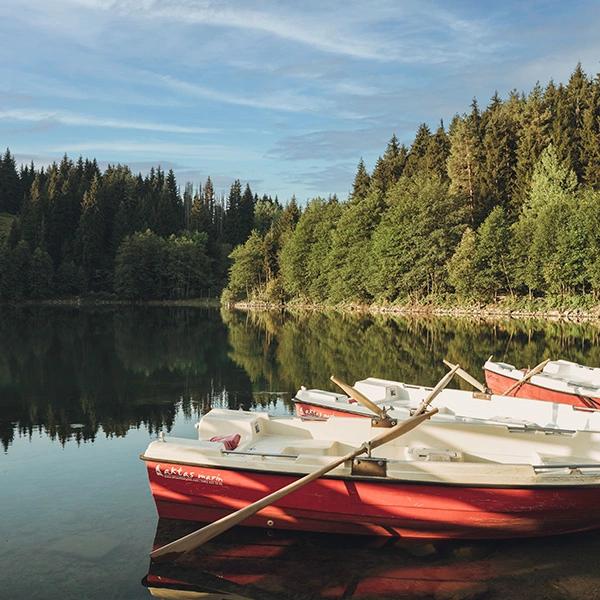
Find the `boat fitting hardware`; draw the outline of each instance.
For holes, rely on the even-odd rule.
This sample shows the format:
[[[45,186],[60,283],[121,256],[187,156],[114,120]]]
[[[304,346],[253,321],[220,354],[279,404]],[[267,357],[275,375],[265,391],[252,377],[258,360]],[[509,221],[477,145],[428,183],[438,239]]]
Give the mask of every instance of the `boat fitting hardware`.
[[[366,458],[355,458],[352,462],[351,475],[356,476],[387,477],[387,462],[385,459],[377,458]]]
[[[377,428],[390,428],[398,424],[397,419],[393,419],[386,414],[384,417],[375,417],[371,419],[371,423],[372,427]]]

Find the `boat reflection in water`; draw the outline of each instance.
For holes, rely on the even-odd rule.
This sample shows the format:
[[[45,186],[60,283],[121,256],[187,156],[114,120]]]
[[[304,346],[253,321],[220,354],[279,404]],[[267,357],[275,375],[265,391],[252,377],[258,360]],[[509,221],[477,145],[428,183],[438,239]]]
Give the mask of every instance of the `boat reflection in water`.
[[[154,597],[183,600],[198,598],[218,600],[264,599],[269,600],[324,598],[330,599],[431,598],[446,600],[485,598],[597,598],[600,579],[593,565],[600,554],[600,534],[585,534],[533,540],[478,542],[471,543],[447,542],[426,543],[388,538],[290,532],[239,527],[229,531],[175,562],[152,562],[143,583]],[[155,549],[198,528],[201,524],[161,519],[158,523],[154,544]]]

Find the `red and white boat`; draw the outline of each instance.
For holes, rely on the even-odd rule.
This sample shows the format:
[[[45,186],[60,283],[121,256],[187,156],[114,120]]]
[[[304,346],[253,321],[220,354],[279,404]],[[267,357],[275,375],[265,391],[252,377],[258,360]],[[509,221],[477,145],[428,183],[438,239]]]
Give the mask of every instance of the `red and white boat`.
[[[600,431],[600,411],[586,407],[580,407],[564,404],[554,404],[549,402],[446,388],[435,398],[435,405],[440,411],[421,427],[429,428],[442,423],[456,423],[470,427],[483,424],[491,425],[501,423],[513,428],[536,430]],[[389,417],[398,421],[408,418],[433,388],[377,378],[368,378],[357,382],[352,387],[373,403],[386,411]],[[301,387],[293,400],[297,416],[307,419],[327,419],[332,416],[361,417],[374,418],[373,412],[345,394]]]
[[[506,425],[486,426],[505,430],[505,435],[482,434],[475,424],[465,428],[453,423],[455,442],[450,448],[421,426],[373,451],[373,456],[343,463],[325,475],[271,504],[245,521],[243,525],[298,530],[440,539],[505,538],[552,535],[600,528],[600,447],[597,433],[584,431],[545,435],[530,432],[512,433]],[[373,436],[369,420],[331,418],[326,421],[303,421],[297,418],[271,418],[263,413],[214,409],[199,421],[199,440],[165,438],[152,442],[141,457],[146,463],[152,494],[160,517],[207,522],[213,521],[254,502],[351,451]]]
[[[515,389],[510,395],[522,398],[528,398],[557,403],[562,403],[586,408],[600,409],[600,369],[585,366],[565,360],[548,361],[540,373],[533,376],[527,381]],[[486,384],[493,393],[502,394],[527,374],[527,369],[519,369],[512,365],[507,363],[488,360],[484,365]]]

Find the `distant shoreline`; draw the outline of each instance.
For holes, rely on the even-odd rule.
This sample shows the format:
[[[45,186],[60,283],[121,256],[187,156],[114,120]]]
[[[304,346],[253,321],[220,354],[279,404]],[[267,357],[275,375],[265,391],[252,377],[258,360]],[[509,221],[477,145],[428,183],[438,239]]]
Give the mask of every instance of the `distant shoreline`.
[[[25,300],[9,302],[0,302],[0,306],[26,307],[41,306],[52,307],[50,306],[81,307],[108,306],[157,306],[217,308],[221,305],[219,297],[182,299],[172,300],[131,300],[115,298],[99,298],[82,296],[78,297],[59,298],[53,299]]]
[[[237,302],[230,304],[230,308],[245,311],[280,311],[284,310],[290,312],[333,312],[374,314],[408,316],[436,316],[482,318],[511,318],[520,319],[541,318],[549,320],[600,320],[600,304],[589,308],[541,308],[537,309],[509,307],[501,304],[460,306],[422,305],[387,306],[379,305],[357,304],[334,305],[299,303],[280,304],[261,302]]]
[[[452,305],[420,304],[391,306],[387,305],[351,304],[332,305],[307,303],[294,301],[288,303],[250,302],[245,301],[223,304],[218,297],[169,300],[131,300],[106,297],[78,296],[65,298],[30,300],[24,300],[12,302],[0,302],[0,306],[27,307],[43,306],[47,307],[146,306],[216,308],[223,306],[230,309],[251,312],[284,312],[296,313],[335,312],[349,314],[393,315],[402,316],[477,318],[481,319],[494,318],[535,319],[579,321],[600,320],[600,305],[596,304],[587,308],[550,308],[541,306],[537,309],[510,306],[501,304],[479,305]]]

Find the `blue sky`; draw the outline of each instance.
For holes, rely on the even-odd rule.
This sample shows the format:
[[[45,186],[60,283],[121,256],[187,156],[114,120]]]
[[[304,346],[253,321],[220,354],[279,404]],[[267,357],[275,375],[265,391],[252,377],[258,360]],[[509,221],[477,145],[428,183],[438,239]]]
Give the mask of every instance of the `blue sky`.
[[[203,181],[209,173],[219,189],[226,189],[234,177],[249,181],[254,191],[276,194],[283,200],[295,193],[300,200],[332,193],[347,197],[358,160],[363,157],[370,170],[393,132],[409,144],[419,123],[426,122],[433,128],[466,109],[475,95],[483,106],[497,89],[504,98],[510,89],[529,90],[536,81],[565,81],[579,60],[590,74],[600,72],[600,2],[517,2],[305,1],[301,2],[174,0],[0,0],[0,147],[9,147],[19,160],[47,164],[63,155],[96,157],[103,164],[121,162],[143,172],[156,163],[175,170],[179,183]]]

